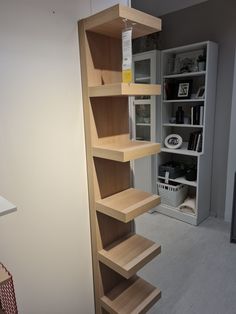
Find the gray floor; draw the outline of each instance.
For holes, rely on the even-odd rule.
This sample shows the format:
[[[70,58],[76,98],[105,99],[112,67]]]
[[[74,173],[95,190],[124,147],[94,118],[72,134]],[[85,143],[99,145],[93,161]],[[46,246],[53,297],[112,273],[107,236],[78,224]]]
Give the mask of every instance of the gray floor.
[[[236,244],[229,244],[229,224],[217,219],[211,217],[197,227],[190,225],[157,213],[151,214],[148,213],[136,219],[136,223],[137,233],[144,235],[148,238],[154,240],[162,245],[162,254],[145,266],[139,274],[145,279],[157,286],[162,290],[162,299],[147,313],[154,314],[236,314]]]

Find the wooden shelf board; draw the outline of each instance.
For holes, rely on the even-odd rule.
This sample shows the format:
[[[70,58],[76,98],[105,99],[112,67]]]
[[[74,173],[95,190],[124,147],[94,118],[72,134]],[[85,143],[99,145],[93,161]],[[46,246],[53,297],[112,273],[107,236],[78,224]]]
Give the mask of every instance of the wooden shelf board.
[[[101,145],[93,146],[93,156],[96,157],[112,160],[122,162],[124,162],[140,158],[154,154],[156,154],[160,152],[160,144],[158,143],[154,143],[143,141],[127,141],[129,142],[119,143],[103,144]]]
[[[121,38],[121,33],[125,26],[124,19],[127,19],[127,26],[132,26],[133,30],[132,34],[132,38],[136,38],[144,36],[152,33],[161,31],[161,19],[157,18],[143,12],[118,4],[114,6],[84,19],[85,30],[93,31],[94,32],[116,38]]]
[[[192,186],[197,187],[197,182],[195,181],[189,181],[187,180],[183,177],[178,177],[180,178],[173,179],[169,179],[169,181],[176,182],[190,186]],[[158,176],[159,179],[165,180],[165,177]]]
[[[129,280],[122,282],[114,288],[107,294],[101,298],[101,303],[103,308],[107,311],[112,314],[119,314],[117,313],[127,314],[134,313],[132,314],[145,313],[154,304],[161,298],[161,291],[157,288],[153,286],[138,276],[134,276]]]
[[[110,84],[106,84],[97,86],[90,86],[89,89],[89,96],[91,97],[122,96],[135,96],[142,95],[140,96],[147,95],[160,95],[161,93],[161,86],[157,84],[147,84],[127,83],[114,83]]]
[[[15,209],[17,209],[15,205],[11,203],[7,200],[1,196],[0,197],[0,216],[3,215],[8,214],[6,213],[10,213],[12,212],[17,210]]]
[[[127,279],[132,276],[147,263],[150,261],[161,252],[161,247],[154,242],[139,235],[135,234],[124,239],[120,242],[116,243],[109,247],[101,250],[98,253],[98,257],[100,261]]]
[[[189,77],[198,76],[202,76],[206,74],[206,71],[197,71],[195,72],[180,73],[178,74],[164,75],[163,77],[164,79],[173,78],[178,78]]]
[[[188,144],[189,143],[185,142],[181,145],[183,146],[179,149],[171,149],[164,147],[161,148],[162,153],[163,152],[167,152],[170,153],[186,155],[191,156],[198,156],[203,153],[201,153],[196,151],[190,150],[187,149]]]
[[[121,221],[126,223],[154,207],[160,204],[160,197],[157,195],[155,195],[132,188],[131,188],[111,196],[104,199],[98,200],[96,203],[96,210],[114,218]]]
[[[11,277],[8,273],[3,267],[0,263],[0,286],[10,279]]]

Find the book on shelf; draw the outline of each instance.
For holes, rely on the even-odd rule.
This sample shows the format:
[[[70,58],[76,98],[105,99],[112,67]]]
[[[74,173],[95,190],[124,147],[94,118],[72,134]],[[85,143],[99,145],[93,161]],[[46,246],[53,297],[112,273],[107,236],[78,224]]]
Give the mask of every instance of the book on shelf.
[[[198,132],[191,132],[189,138],[188,146],[188,150],[192,150],[194,151],[201,152],[202,150],[202,132],[196,131]]]
[[[204,106],[200,105],[196,105],[198,106],[192,106],[191,109],[191,124],[194,125],[203,125],[204,119]]]

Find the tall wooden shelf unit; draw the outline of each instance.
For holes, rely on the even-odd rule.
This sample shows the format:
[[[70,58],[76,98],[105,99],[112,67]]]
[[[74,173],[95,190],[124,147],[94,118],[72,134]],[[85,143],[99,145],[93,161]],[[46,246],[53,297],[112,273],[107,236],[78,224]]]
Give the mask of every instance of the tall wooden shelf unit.
[[[85,127],[90,210],[90,219],[92,243],[93,269],[96,313],[145,313],[161,296],[161,291],[136,275],[138,270],[160,253],[161,249],[160,245],[135,233],[134,218],[159,204],[160,200],[159,196],[155,195],[132,188],[132,181],[130,161],[160,152],[160,144],[148,142],[130,140],[128,97],[134,95],[160,95],[160,85],[128,84],[122,83],[122,52],[121,33],[125,25],[124,21],[133,27],[133,39],[161,30],[161,21],[157,18],[127,7],[117,5],[78,22],[79,26],[80,49]]]

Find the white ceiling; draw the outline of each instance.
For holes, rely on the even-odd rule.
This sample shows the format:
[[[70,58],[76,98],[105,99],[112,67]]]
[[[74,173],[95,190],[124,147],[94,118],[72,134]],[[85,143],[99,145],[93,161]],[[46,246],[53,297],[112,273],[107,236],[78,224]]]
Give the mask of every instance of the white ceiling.
[[[148,13],[152,14],[156,16],[160,16],[176,11],[204,2],[209,1],[207,0],[145,0],[147,1],[139,0],[132,0],[131,3],[132,3],[132,7]]]

